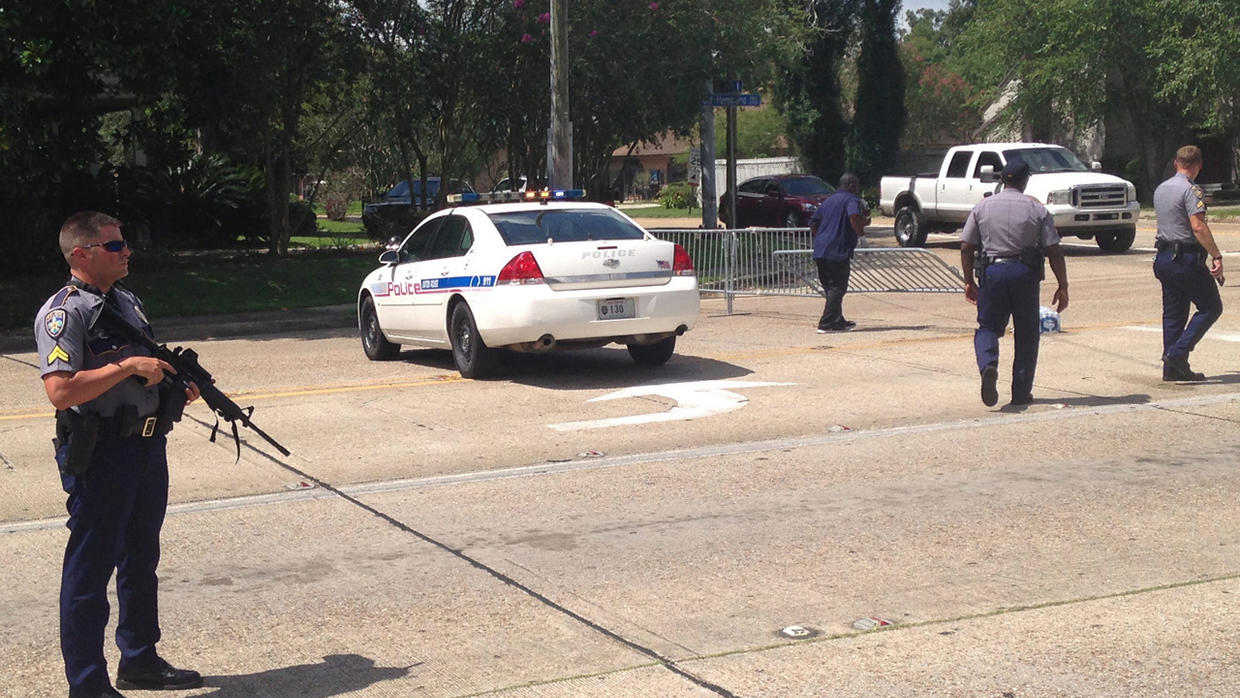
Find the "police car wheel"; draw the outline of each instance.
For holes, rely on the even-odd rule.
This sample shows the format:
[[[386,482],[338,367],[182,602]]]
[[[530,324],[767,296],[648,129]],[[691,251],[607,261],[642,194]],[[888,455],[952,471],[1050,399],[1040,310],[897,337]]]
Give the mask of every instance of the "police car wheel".
[[[396,358],[400,351],[400,345],[388,341],[383,334],[377,316],[373,300],[370,296],[366,296],[362,303],[360,314],[360,331],[364,352],[371,361],[388,360]]]
[[[791,210],[786,213],[783,228],[798,228],[803,227],[796,212]]]
[[[666,363],[674,352],[677,337],[673,336],[652,344],[628,344],[627,348],[635,363],[641,366],[657,366]]]
[[[495,361],[495,350],[486,346],[479,333],[471,310],[466,303],[460,302],[453,307],[450,318],[450,339],[454,363],[463,378],[477,378],[487,376],[491,371]]]

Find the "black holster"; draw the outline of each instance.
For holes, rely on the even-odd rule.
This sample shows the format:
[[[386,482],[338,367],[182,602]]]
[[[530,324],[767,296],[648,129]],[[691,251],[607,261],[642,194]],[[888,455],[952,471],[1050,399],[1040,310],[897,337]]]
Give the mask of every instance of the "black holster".
[[[90,466],[99,432],[100,416],[96,413],[91,412],[83,414],[72,410],[57,410],[56,415],[56,436],[53,440],[56,461],[62,474],[78,476],[85,474]]]
[[[1045,251],[1040,247],[1027,247],[1021,249],[1018,258],[1020,262],[1026,265],[1037,273],[1039,281],[1045,280]]]
[[[991,264],[991,257],[982,251],[978,251],[974,258],[973,269],[979,288],[984,284],[984,280],[986,268]]]

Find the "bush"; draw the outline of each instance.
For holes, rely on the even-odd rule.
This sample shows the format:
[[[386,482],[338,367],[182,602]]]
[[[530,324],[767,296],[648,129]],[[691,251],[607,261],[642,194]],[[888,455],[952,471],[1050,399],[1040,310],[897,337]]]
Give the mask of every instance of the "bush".
[[[687,209],[691,210],[696,207],[696,191],[685,182],[681,181],[667,184],[658,194],[658,201],[666,208]]]
[[[393,238],[402,239],[431,212],[419,210],[411,206],[397,205],[378,206],[373,213],[363,213],[363,224],[368,237],[373,241],[386,242]]]

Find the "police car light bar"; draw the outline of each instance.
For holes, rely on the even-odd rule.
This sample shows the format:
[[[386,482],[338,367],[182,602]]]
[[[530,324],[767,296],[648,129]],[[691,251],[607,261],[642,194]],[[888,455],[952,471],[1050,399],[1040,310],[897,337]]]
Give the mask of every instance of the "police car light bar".
[[[500,192],[478,193],[472,192],[449,194],[446,198],[446,202],[454,204],[495,203],[527,201],[540,201],[585,199],[585,191],[581,189],[561,190],[552,190],[504,191]]]

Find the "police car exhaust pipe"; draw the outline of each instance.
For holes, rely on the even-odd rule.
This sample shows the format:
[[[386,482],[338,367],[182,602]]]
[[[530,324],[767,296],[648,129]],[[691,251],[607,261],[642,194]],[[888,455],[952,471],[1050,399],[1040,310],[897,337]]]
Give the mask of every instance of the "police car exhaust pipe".
[[[527,342],[511,345],[507,348],[511,350],[523,353],[541,353],[550,351],[556,348],[557,342],[555,338],[550,334],[544,334],[536,340],[531,342]]]

